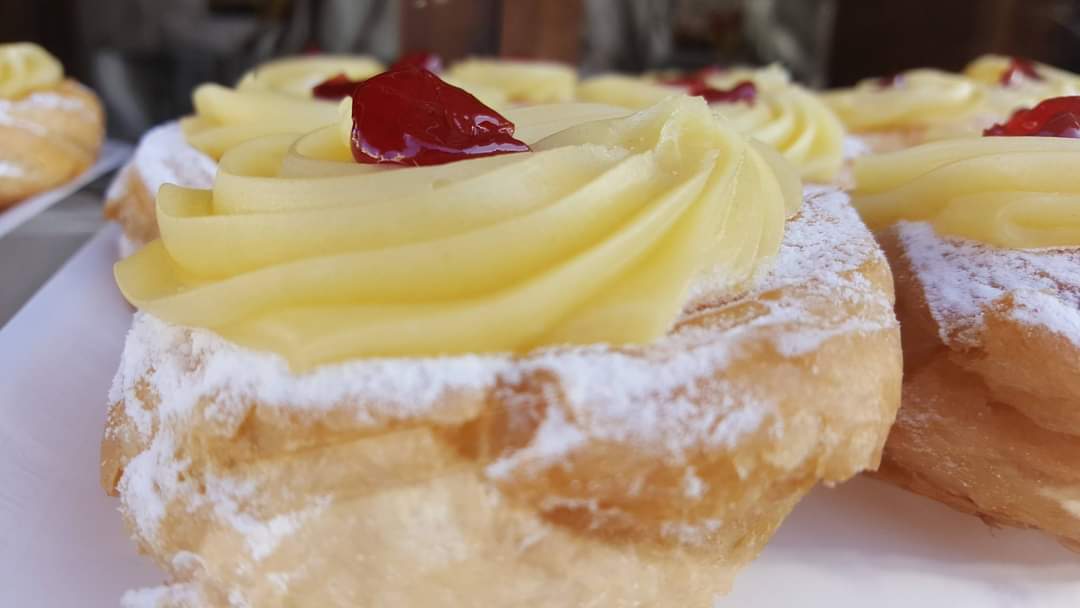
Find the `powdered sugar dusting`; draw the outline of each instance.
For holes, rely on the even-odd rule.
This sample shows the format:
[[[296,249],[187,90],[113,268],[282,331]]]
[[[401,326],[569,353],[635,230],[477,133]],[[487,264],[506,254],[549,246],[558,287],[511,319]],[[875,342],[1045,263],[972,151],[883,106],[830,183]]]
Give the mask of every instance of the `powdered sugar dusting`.
[[[216,163],[210,158],[187,144],[178,122],[172,121],[153,128],[141,138],[131,161],[114,179],[105,196],[109,201],[128,195],[129,171],[134,170],[152,196],[166,183],[195,188],[211,188],[216,170]]]
[[[901,244],[924,289],[926,299],[944,342],[965,345],[977,344],[984,324],[983,311],[987,306],[1009,294],[1021,294],[1015,314],[1034,325],[1041,325],[1077,341],[1080,335],[1075,324],[1080,304],[1080,248],[1025,250],[998,248],[969,240],[939,236],[929,224],[902,222],[897,227]]]
[[[1080,309],[1068,306],[1059,299],[1046,293],[1034,291],[1024,291],[1014,294],[1014,306],[1010,312],[1011,316],[1016,320],[1027,325],[1043,327],[1071,342],[1076,348],[1080,349]]]
[[[857,271],[866,263],[884,258],[842,192],[825,188],[808,188],[803,212],[789,223],[775,266],[749,292],[726,302],[707,302],[708,289],[696,289],[672,332],[648,347],[613,348],[603,345],[549,348],[519,357],[500,355],[355,360],[295,375],[276,354],[254,352],[229,343],[212,332],[176,327],[142,313],[136,314],[109,400],[121,403],[136,430],[149,447],[127,464],[120,484],[123,503],[143,540],[150,543],[171,503],[198,504],[191,481],[180,481],[188,464],[175,458],[173,433],[186,428],[195,411],[227,429],[240,425],[250,407],[281,408],[309,417],[346,413],[361,428],[420,418],[454,425],[471,420],[493,387],[535,377],[554,377],[560,394],[553,397],[531,442],[490,465],[486,473],[494,477],[506,476],[519,467],[558,462],[589,441],[631,442],[645,451],[676,460],[694,448],[730,449],[751,435],[767,432],[773,438],[783,433],[765,391],[722,373],[732,362],[755,355],[748,348],[765,340],[776,352],[792,358],[808,354],[832,338],[896,329],[890,298]],[[254,489],[235,482],[210,482],[205,499],[219,521],[243,535],[255,560],[269,554],[281,539],[295,532],[306,516],[301,512],[267,523],[247,519],[242,506]],[[696,315],[752,301],[755,314],[724,329],[703,329],[692,323]],[[705,491],[700,479],[686,479],[687,494]],[[160,401],[148,405],[141,400],[148,392]],[[673,523],[672,535],[687,532]]]
[[[170,585],[151,588],[127,591],[122,597],[120,605],[124,608],[173,608],[177,606],[198,606],[198,595],[190,588],[183,585]]]
[[[852,160],[856,158],[870,154],[872,150],[868,144],[861,138],[850,134],[845,136],[842,142],[842,155],[845,160]]]
[[[7,177],[20,177],[25,174],[23,168],[19,165],[12,162],[0,160],[0,178]]]

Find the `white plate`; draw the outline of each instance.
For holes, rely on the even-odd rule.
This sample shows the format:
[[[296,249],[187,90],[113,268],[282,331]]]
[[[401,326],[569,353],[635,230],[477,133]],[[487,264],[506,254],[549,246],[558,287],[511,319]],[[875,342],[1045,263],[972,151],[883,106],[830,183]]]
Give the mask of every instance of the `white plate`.
[[[0,236],[6,234],[34,216],[67,197],[100,176],[120,166],[130,157],[133,149],[129,144],[110,140],[103,144],[98,160],[88,169],[73,180],[55,189],[37,195],[0,212]]]
[[[98,446],[105,413],[105,398],[131,314],[111,283],[117,231],[112,226],[102,231],[69,262],[0,333],[0,587],[0,606],[51,608],[116,606],[122,590],[159,583],[161,576],[146,559],[138,557],[123,530],[114,500],[104,497],[98,485]],[[832,608],[869,605],[878,608],[946,607],[951,608],[1080,607],[1080,558],[1037,532],[990,529],[975,518],[957,514],[937,504],[868,479],[860,479],[833,490],[819,489],[801,504],[760,558],[739,576],[734,593],[717,606]]]

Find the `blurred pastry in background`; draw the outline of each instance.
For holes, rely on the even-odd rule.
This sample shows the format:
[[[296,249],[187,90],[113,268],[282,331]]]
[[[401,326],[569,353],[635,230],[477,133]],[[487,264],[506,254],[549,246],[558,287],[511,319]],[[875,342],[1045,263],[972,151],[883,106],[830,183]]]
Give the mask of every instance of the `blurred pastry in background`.
[[[104,136],[104,115],[99,99],[92,91],[64,75],[63,67],[58,60],[41,47],[30,43],[0,44],[0,209],[70,181],[96,162]]]
[[[959,74],[932,69],[917,69],[877,78],[866,79],[854,87],[826,92],[824,98],[852,133],[856,133],[874,152],[889,152],[931,141],[961,137],[976,137],[989,126],[1007,119],[1013,111],[1036,104],[1044,99],[1080,93],[1080,76],[1045,65],[1016,58],[988,55],[974,60]]]
[[[983,86],[965,76],[934,69],[915,69],[889,76],[867,79],[850,88],[824,92],[823,98],[849,130],[858,136],[875,152],[886,152],[904,148],[929,140],[968,135],[976,132],[994,119],[994,115],[985,113]]]
[[[854,203],[870,226],[878,230],[895,274],[905,362],[903,404],[885,450],[880,477],[997,524],[1041,529],[1080,549],[1080,326],[1080,138],[1080,96],[1049,99],[986,130],[986,136],[927,143],[897,152],[858,159]]]
[[[664,98],[683,93],[703,97],[717,115],[722,116],[741,132],[773,147],[798,168],[802,177],[808,181],[825,184],[834,182],[840,175],[845,159],[845,135],[843,126],[833,113],[815,94],[792,82],[787,72],[777,65],[763,68],[710,68],[688,75],[654,74],[641,77],[610,74],[587,78],[577,88],[576,95],[580,100],[610,104],[636,109],[649,106]]]
[[[279,135],[249,141],[225,152],[211,190],[164,186],[158,196],[162,238],[116,265],[117,283],[138,311],[110,397],[100,472],[139,545],[168,572],[168,585],[142,595],[173,598],[172,606],[238,605],[507,607],[618,606],[707,606],[729,589],[735,572],[755,557],[796,503],[819,482],[836,483],[876,466],[899,399],[900,353],[890,274],[883,255],[841,191],[802,188],[794,168],[772,149],[739,134],[697,98],[674,96],[628,117],[624,107],[570,103],[524,106],[498,113],[428,72],[402,69],[381,74],[354,89],[352,115],[303,136]]]
[[[485,102],[500,106],[506,103],[520,105],[565,102],[572,100],[578,80],[577,71],[573,66],[548,61],[482,58],[471,58],[455,63],[445,74],[446,80],[469,91]],[[493,99],[483,94],[490,90],[496,91],[506,100]]]

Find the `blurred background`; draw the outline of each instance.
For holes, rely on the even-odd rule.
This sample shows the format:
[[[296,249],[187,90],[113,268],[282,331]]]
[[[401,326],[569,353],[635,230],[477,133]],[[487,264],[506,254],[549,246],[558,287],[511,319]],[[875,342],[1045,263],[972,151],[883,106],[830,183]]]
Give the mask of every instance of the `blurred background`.
[[[251,65],[279,55],[312,52],[366,52],[388,61],[409,50],[432,50],[451,60],[471,55],[553,59],[582,66],[585,73],[781,61],[801,80],[816,87],[846,85],[866,77],[924,65],[957,70],[975,56],[989,51],[1028,57],[1080,71],[1080,2],[1074,0],[565,0],[0,0],[0,41],[34,40],[59,56],[71,73],[99,91],[107,104],[111,137],[133,140],[149,126],[189,111],[191,88],[204,81],[232,82]]]

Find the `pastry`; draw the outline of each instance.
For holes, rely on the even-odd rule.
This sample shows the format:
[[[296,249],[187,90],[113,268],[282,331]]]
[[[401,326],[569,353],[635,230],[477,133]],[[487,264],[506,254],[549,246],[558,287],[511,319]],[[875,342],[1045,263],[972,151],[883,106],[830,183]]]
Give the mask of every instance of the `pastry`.
[[[799,168],[804,179],[820,183],[830,183],[838,178],[844,163],[844,129],[832,112],[814,94],[791,82],[787,73],[776,65],[761,69],[706,69],[689,76],[655,75],[636,77],[613,74],[602,75],[585,79],[577,89],[577,96],[580,100],[612,104],[637,109],[651,105],[669,96],[683,92],[704,97],[716,113],[727,119],[740,131],[774,147]]]
[[[746,140],[717,119],[702,100],[681,95],[629,116],[623,108],[575,103],[515,108],[504,117],[428,72],[400,70],[374,77],[355,90],[351,118],[301,137],[277,136],[241,144],[224,155],[212,191],[165,186],[157,197],[162,238],[116,266],[117,283],[138,311],[114,382],[102,454],[102,484],[121,499],[121,511],[140,547],[168,573],[168,586],[128,594],[128,606],[583,606],[602,597],[606,606],[707,606],[729,588],[734,572],[756,555],[795,503],[819,481],[835,484],[876,465],[899,398],[900,353],[889,270],[877,245],[838,190],[801,190],[795,170],[767,147]]]
[[[141,138],[131,161],[118,173],[106,194],[105,215],[122,226],[127,251],[140,247],[158,236],[153,200],[159,188],[166,183],[199,188],[210,187],[216,167],[216,160],[230,147],[247,139],[277,133],[302,133],[337,121],[339,98],[345,94],[320,99],[314,97],[313,89],[329,80],[343,75],[348,79],[361,79],[381,71],[381,65],[367,57],[320,55],[277,60],[260,66],[243,76],[234,89],[213,84],[202,85],[192,94],[197,113],[178,122],[165,123],[149,131]]]
[[[1031,110],[1018,111],[1010,121],[987,130],[990,136],[929,143],[891,154],[868,157],[857,162],[855,202],[870,226],[879,229],[896,277],[897,310],[903,329],[905,372],[903,405],[886,448],[881,477],[997,524],[1041,529],[1079,547],[1080,537],[1080,369],[1080,221],[1080,185],[1075,168],[1080,155],[1080,96],[1046,100]]]
[[[867,79],[850,88],[827,92],[823,97],[850,131],[860,136],[874,152],[890,152],[926,142],[952,138],[977,136],[987,127],[1008,118],[1013,111],[1048,98],[1080,93],[1080,77],[1049,66],[1014,58],[989,55],[976,59],[960,74],[931,69],[916,69],[878,78]]]
[[[540,104],[572,101],[578,78],[575,68],[559,63],[542,61],[480,58],[470,58],[452,65],[445,75],[447,81],[469,91],[490,105],[501,107],[506,104]],[[499,97],[492,95],[493,90]]]
[[[71,79],[65,77],[60,62],[39,46],[29,43],[0,44],[0,170],[0,210],[71,180],[94,164],[104,137],[104,117],[100,102],[94,93]]]

